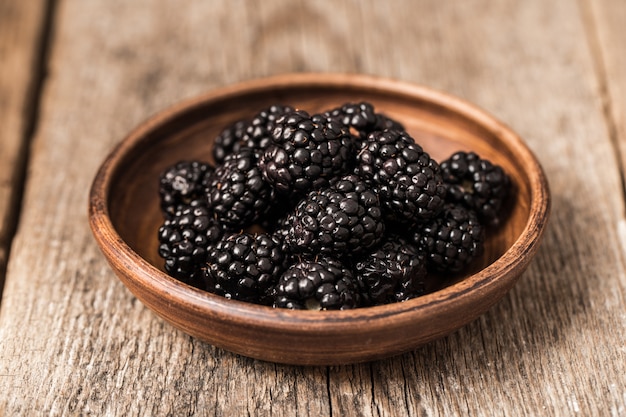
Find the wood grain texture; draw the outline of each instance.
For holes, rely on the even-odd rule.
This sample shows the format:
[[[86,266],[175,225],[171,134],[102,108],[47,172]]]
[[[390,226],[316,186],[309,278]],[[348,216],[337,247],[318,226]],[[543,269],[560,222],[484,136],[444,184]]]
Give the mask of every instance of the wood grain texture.
[[[288,2],[275,0],[262,2],[228,1],[199,2],[67,0],[59,2],[49,78],[45,88],[19,231],[14,242],[0,314],[0,415],[362,415],[366,416],[421,415],[623,415],[626,392],[625,259],[615,227],[624,220],[619,169],[609,135],[581,7],[565,0],[439,2],[434,0]],[[481,318],[451,336],[393,359],[355,366],[318,368],[280,366],[232,355],[188,337],[160,320],[133,298],[114,277],[92,239],[87,224],[87,192],[98,165],[122,136],[142,119],[177,100],[220,85],[255,77],[294,71],[364,72],[424,83],[474,101],[510,124],[533,147],[548,173],[554,201],[551,221],[538,257],[511,293]]]
[[[0,154],[0,295],[3,284],[7,257],[16,219],[17,201],[21,187],[28,137],[34,103],[33,91],[37,84],[40,50],[46,10],[46,1],[20,2],[9,0],[0,0]]]
[[[603,100],[607,128],[617,150],[617,156],[621,164],[623,182],[626,177],[626,128],[626,45],[624,41],[626,34],[626,28],[623,24],[626,20],[626,3],[607,0],[586,0],[582,3],[586,14],[587,30],[589,35],[590,43],[595,54],[596,70],[600,92]],[[626,229],[621,224],[620,235],[624,244],[626,237]]]

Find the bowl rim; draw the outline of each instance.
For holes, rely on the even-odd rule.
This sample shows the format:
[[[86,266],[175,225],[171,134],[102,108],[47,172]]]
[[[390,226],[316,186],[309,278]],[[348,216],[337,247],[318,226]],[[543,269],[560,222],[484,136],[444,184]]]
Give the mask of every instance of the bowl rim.
[[[415,320],[420,316],[429,316],[443,312],[449,306],[460,301],[467,305],[479,301],[484,293],[500,289],[504,291],[513,285],[519,274],[513,272],[525,269],[540,243],[550,212],[550,193],[546,176],[536,157],[520,137],[506,125],[477,106],[455,96],[415,83],[371,75],[348,73],[295,73],[278,75],[245,81],[215,89],[177,103],[153,115],[133,129],[113,149],[98,169],[89,193],[88,218],[93,235],[107,259],[114,256],[122,266],[134,270],[133,286],[152,289],[168,296],[168,302],[182,303],[193,310],[223,317],[227,315],[229,320],[260,328],[273,329],[279,324],[284,331],[298,332],[306,325],[307,329],[327,334],[338,334],[354,326],[356,322],[367,322],[368,328],[387,326],[391,317],[395,320]],[[314,87],[320,86],[357,90],[365,89],[421,100],[443,106],[470,121],[477,123],[492,135],[502,138],[522,160],[528,177],[531,201],[529,216],[522,232],[511,246],[488,266],[456,283],[434,292],[400,303],[338,311],[314,311],[279,309],[225,298],[182,283],[154,266],[126,244],[115,228],[109,216],[108,198],[111,190],[113,175],[124,156],[142,143],[154,128],[167,123],[196,108],[234,96],[279,89]]]

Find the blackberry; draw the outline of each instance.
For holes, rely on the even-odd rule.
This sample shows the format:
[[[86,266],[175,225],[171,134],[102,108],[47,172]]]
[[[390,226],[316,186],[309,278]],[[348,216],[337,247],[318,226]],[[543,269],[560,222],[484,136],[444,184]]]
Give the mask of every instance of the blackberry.
[[[180,206],[171,218],[165,220],[158,232],[159,247],[158,251],[160,256],[165,260],[165,270],[172,276],[194,286],[201,286],[201,271],[206,261],[207,247],[217,242],[222,237],[223,229],[212,216],[202,200],[194,200],[188,205]]]
[[[363,143],[357,157],[357,165],[355,172],[378,189],[386,219],[395,222],[407,224],[426,221],[436,216],[443,206],[446,190],[440,172],[440,166],[405,132],[390,130],[372,132],[368,135],[367,141]]]
[[[240,229],[249,225],[256,221],[268,211],[273,200],[273,191],[270,185],[265,182],[257,165],[255,156],[253,151],[249,149],[244,149],[237,153],[228,155],[222,165],[218,166],[211,178],[206,191],[208,206],[215,214],[216,218],[225,225],[234,229]]]
[[[213,146],[213,158],[216,164],[218,165],[222,164],[225,158],[229,155],[239,150],[241,146],[241,141],[249,124],[249,122],[245,120],[240,120],[227,127],[215,138]]]
[[[440,215],[429,223],[414,231],[413,240],[426,254],[429,268],[439,272],[459,272],[472,261],[483,253],[485,232],[476,213],[458,204],[447,203]]]
[[[407,300],[425,294],[425,280],[427,273],[425,256],[413,245],[398,235],[388,235],[376,249],[366,254],[354,263],[354,275],[359,288],[363,305],[378,305]]]
[[[194,200],[202,197],[204,193],[204,187],[208,177],[213,171],[213,167],[207,163],[196,161],[181,161],[168,167],[161,173],[159,181],[159,191],[162,211],[166,218],[170,218],[174,215],[178,206],[183,205],[188,205]]]
[[[293,107],[280,105],[273,105],[256,114],[251,121],[242,140],[242,146],[259,150],[265,150],[272,142],[272,135],[277,119],[288,113],[295,111]]]
[[[249,148],[259,151],[265,150],[271,142],[271,133],[273,129],[273,125],[277,118],[286,113],[294,110],[291,106],[273,105],[256,114],[251,120],[241,120],[223,130],[215,139],[213,150],[213,156],[215,161],[218,165],[222,163],[227,155],[238,152],[242,149]]]
[[[370,133],[374,131],[381,131],[387,129],[392,129],[401,131],[405,130],[402,124],[382,114],[375,112],[373,105],[367,102],[361,102],[357,103],[347,103],[339,107],[323,113],[328,118],[335,120],[347,127],[355,130],[360,137],[364,138]]]
[[[241,233],[229,235],[209,248],[204,276],[206,287],[216,293],[229,298],[261,304],[271,304],[272,300],[271,292],[278,279],[287,267],[287,259],[282,251],[280,241],[267,234],[256,234]]]
[[[270,232],[277,240],[281,242],[284,253],[290,256],[302,256],[302,253],[296,249],[298,248],[289,240],[289,232],[292,228],[292,223],[294,219],[295,207],[292,207],[290,211],[284,212],[283,211],[281,216],[278,212],[273,213],[278,217],[271,219],[271,228],[267,228]],[[298,200],[296,204],[300,202],[302,200]]]
[[[288,112],[276,121],[272,136],[272,142],[259,161],[265,178],[279,193],[290,194],[294,192],[303,194],[312,188],[317,188],[327,184],[330,179],[347,172],[353,159],[353,149],[350,134],[338,123],[328,119],[321,115],[310,116],[306,111]]]
[[[359,103],[347,103],[339,107],[326,112],[323,114],[329,118],[335,120],[347,127],[355,129],[359,133],[364,132],[368,133],[371,132],[376,124],[377,118],[372,105],[366,102],[361,102]]]
[[[343,310],[358,307],[358,293],[353,277],[352,272],[339,261],[331,258],[320,258],[315,260],[301,260],[288,268],[280,277],[274,292],[274,307],[294,309],[329,310]]]
[[[312,254],[329,254],[338,257],[357,254],[374,246],[382,239],[385,227],[382,218],[381,208],[377,194],[363,181],[355,175],[348,175],[333,182],[330,187],[319,190],[311,191],[306,198],[299,202],[293,213],[289,215],[284,223],[288,226],[285,236],[285,242],[295,253]]]
[[[447,188],[447,199],[452,202],[459,202],[471,209],[475,210],[486,223],[498,224],[503,204],[510,192],[511,184],[508,176],[501,167],[492,163],[473,152],[457,152],[441,163],[442,176]]]

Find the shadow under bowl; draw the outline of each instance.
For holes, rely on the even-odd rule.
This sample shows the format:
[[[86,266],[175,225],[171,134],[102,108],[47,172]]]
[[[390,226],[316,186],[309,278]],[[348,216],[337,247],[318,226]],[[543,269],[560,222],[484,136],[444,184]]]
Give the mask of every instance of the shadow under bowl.
[[[412,350],[418,346],[446,335],[476,319],[505,295],[527,267],[538,247],[549,215],[550,199],[547,180],[536,158],[520,138],[507,127],[477,107],[454,97],[414,84],[364,75],[342,74],[291,74],[247,82],[220,89],[164,110],[132,131],[103,162],[92,185],[89,202],[89,222],[96,240],[116,275],[139,300],[172,325],[211,344],[242,355],[274,362],[307,365],[345,364],[380,359]],[[163,222],[159,207],[158,178],[163,169],[181,160],[212,160],[211,151],[214,139],[226,125],[250,117],[272,104],[288,104],[312,113],[357,101],[369,101],[379,111],[403,123],[410,134],[435,160],[442,160],[458,150],[472,151],[502,166],[510,176],[515,190],[506,218],[486,243],[485,253],[467,272],[450,278],[446,286],[424,296],[401,303],[343,311],[296,311],[266,307],[228,299],[189,286],[167,275],[158,252],[157,230]]]

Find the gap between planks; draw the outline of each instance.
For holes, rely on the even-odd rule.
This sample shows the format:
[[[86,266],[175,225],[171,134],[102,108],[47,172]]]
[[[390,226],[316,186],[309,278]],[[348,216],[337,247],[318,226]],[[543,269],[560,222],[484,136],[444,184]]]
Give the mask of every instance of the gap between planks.
[[[20,215],[30,152],[30,145],[37,128],[40,112],[40,107],[42,92],[44,88],[53,36],[54,18],[58,0],[45,0],[40,30],[32,47],[36,49],[32,66],[25,90],[24,123],[23,131],[20,135],[21,143],[20,150],[15,160],[15,164],[12,168],[14,181],[10,186],[11,190],[9,201],[6,206],[7,212],[3,220],[7,222],[4,236],[0,236],[0,307],[12,245],[20,220]]]

